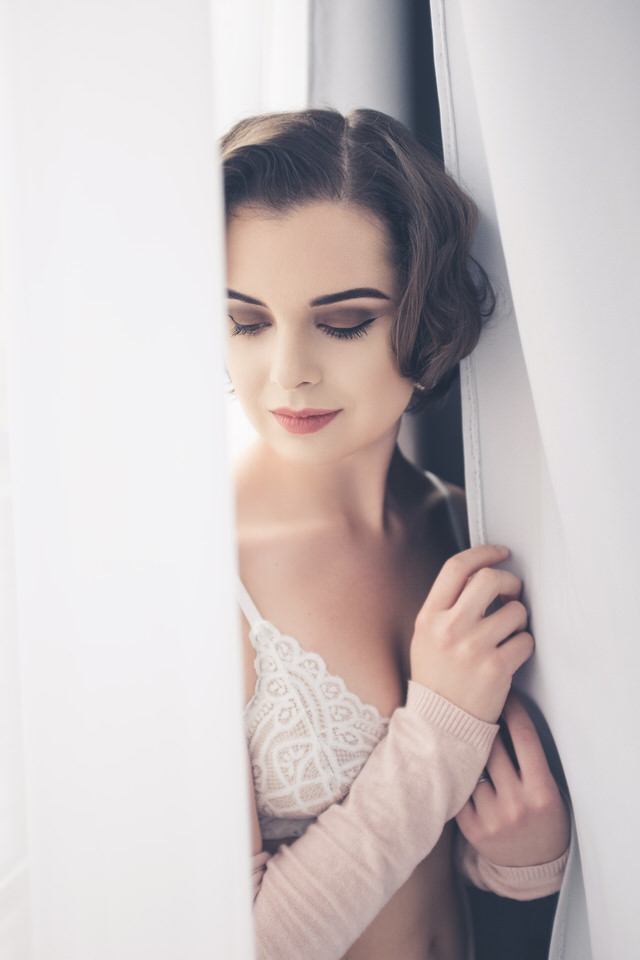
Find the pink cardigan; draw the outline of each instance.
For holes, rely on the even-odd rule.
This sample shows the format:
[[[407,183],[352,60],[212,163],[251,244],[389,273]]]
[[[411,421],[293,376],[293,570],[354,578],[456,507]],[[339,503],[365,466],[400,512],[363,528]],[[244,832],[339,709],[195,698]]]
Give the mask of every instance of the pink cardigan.
[[[456,815],[470,796],[487,761],[498,726],[480,721],[420,684],[410,681],[406,705],[393,713],[387,734],[374,750],[342,803],[330,806],[295,844],[281,847],[275,855],[260,853],[253,858],[254,912],[258,960],[339,960],[435,845],[446,822]],[[497,866],[484,859],[462,839],[458,855],[460,871],[475,885],[515,899],[533,899],[558,891],[569,851],[551,863],[523,868]]]

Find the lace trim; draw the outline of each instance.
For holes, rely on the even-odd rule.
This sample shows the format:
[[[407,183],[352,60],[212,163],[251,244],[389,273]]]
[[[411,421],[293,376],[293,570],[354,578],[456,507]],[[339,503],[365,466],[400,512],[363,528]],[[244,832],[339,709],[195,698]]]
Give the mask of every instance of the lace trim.
[[[245,718],[255,699],[260,677],[259,671],[261,651],[261,646],[258,631],[267,628],[273,638],[277,637],[281,643],[291,645],[302,664],[306,666],[315,677],[322,676],[336,684],[343,699],[350,701],[356,709],[373,722],[389,724],[389,718],[383,716],[374,705],[365,704],[358,695],[350,691],[342,677],[330,672],[325,661],[322,656],[312,651],[307,651],[303,649],[295,638],[281,633],[270,621],[260,620],[251,627],[250,638],[256,652],[254,660],[254,666],[257,676],[256,685],[253,695],[245,707],[243,714]],[[288,654],[288,661],[294,659]]]
[[[269,621],[261,620],[252,625],[250,637],[256,651],[255,664],[257,679],[255,691],[244,712],[260,820],[305,818],[316,816],[331,804],[343,798],[373,749],[386,733],[389,719],[382,716],[375,706],[366,704],[348,689],[342,678],[330,673],[323,658],[317,653],[303,650],[295,638],[282,634]]]

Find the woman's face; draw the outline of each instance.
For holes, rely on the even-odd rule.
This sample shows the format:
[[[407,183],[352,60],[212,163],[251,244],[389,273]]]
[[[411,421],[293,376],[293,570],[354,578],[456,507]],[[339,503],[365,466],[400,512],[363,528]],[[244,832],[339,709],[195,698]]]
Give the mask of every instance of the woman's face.
[[[314,202],[281,213],[263,209],[240,208],[227,228],[228,335],[226,364],[237,395],[251,423],[267,443],[285,458],[313,462],[337,461],[382,440],[395,441],[398,421],[412,394],[412,383],[398,372],[390,345],[390,333],[399,293],[384,227],[373,214],[357,206],[328,202]]]

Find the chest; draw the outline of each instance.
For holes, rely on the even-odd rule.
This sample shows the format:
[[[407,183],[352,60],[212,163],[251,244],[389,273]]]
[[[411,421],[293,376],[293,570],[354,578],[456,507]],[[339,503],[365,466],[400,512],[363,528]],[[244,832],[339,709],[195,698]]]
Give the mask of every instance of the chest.
[[[415,617],[431,586],[441,563],[441,558],[407,540],[399,544],[373,542],[353,544],[346,539],[319,537],[300,542],[272,542],[241,547],[240,566],[242,577],[262,617],[270,622],[283,634],[293,638],[300,649],[320,657],[328,672],[343,681],[347,690],[387,717],[404,699],[409,668],[409,649]],[[248,637],[249,625],[244,622],[245,685],[246,701],[251,698],[256,684],[255,653]]]

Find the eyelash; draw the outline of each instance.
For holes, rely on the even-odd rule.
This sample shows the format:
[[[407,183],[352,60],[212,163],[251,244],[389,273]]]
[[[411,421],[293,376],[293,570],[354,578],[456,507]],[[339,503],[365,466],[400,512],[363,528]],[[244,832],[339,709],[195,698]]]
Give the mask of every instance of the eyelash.
[[[317,329],[321,329],[328,336],[349,340],[367,335],[369,325],[373,324],[375,317],[366,320],[352,327],[344,328],[334,327],[324,324],[319,324]],[[241,335],[257,335],[263,328],[263,324],[257,324],[245,325],[239,324],[231,317],[228,318],[233,322],[232,336]]]

